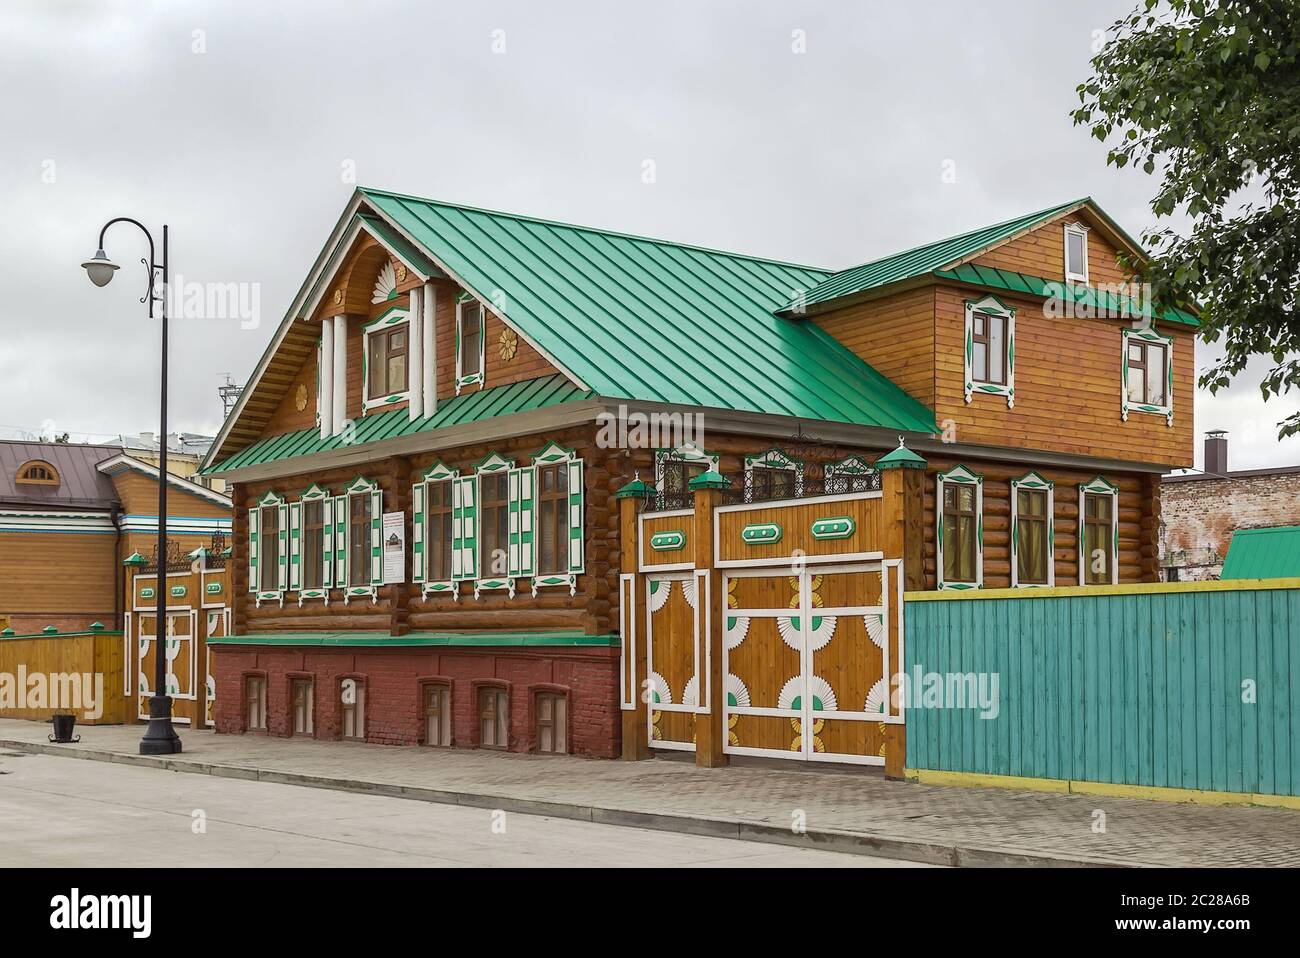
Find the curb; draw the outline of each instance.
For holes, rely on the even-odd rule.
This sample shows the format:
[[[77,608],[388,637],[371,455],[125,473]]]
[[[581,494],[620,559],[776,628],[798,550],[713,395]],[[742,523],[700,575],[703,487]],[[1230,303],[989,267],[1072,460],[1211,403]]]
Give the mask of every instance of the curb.
[[[0,748],[22,752],[244,780],[266,782],[477,808],[708,837],[733,839],[953,867],[1133,867],[1133,863],[1084,856],[1056,857],[1034,852],[966,845],[931,843],[874,834],[825,829],[796,833],[786,827],[748,820],[699,817],[594,806],[359,780],[115,752],[26,741],[0,739]]]

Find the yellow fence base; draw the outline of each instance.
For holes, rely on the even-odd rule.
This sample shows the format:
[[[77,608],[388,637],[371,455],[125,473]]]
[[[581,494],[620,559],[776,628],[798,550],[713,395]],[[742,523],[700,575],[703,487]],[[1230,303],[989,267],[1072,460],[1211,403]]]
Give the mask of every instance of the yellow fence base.
[[[1203,790],[997,775],[907,768],[905,776],[908,781],[929,785],[1000,788],[1064,794],[1077,794],[1211,805],[1250,805],[1286,808],[1300,810],[1300,796],[1289,796],[1252,793],[1209,791]]]

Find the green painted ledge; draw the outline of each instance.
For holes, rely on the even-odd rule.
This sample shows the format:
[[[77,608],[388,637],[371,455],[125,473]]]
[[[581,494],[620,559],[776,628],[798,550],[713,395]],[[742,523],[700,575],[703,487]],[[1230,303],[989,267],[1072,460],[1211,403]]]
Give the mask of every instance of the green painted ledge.
[[[555,632],[518,632],[482,633],[426,632],[397,636],[376,632],[332,632],[272,633],[210,638],[207,645],[326,647],[620,647],[618,635],[590,635],[569,631]]]
[[[66,638],[96,636],[122,636],[122,630],[101,630],[66,632],[43,632],[24,634],[10,634],[9,630],[0,631],[0,640],[40,639]]]

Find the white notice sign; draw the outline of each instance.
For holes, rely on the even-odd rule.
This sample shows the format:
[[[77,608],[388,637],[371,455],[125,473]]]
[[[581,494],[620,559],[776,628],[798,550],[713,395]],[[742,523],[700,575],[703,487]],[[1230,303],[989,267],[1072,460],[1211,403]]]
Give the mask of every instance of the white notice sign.
[[[383,514],[381,530],[382,534],[383,580],[385,584],[405,582],[405,514],[401,512]]]

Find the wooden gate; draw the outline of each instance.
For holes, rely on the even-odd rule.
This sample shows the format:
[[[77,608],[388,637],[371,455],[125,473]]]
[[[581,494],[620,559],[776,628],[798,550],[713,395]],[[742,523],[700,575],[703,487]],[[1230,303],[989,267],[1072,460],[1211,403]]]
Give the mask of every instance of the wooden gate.
[[[723,577],[727,609],[723,633],[723,711],[726,738],[722,747],[727,753],[866,764],[884,764],[885,724],[891,720],[889,697],[890,653],[889,566],[877,562],[819,567],[784,567],[729,571]]]
[[[693,751],[695,747],[695,724],[700,702],[699,687],[701,672],[695,579],[693,570],[646,576],[646,602],[647,614],[648,735],[650,747]]]

